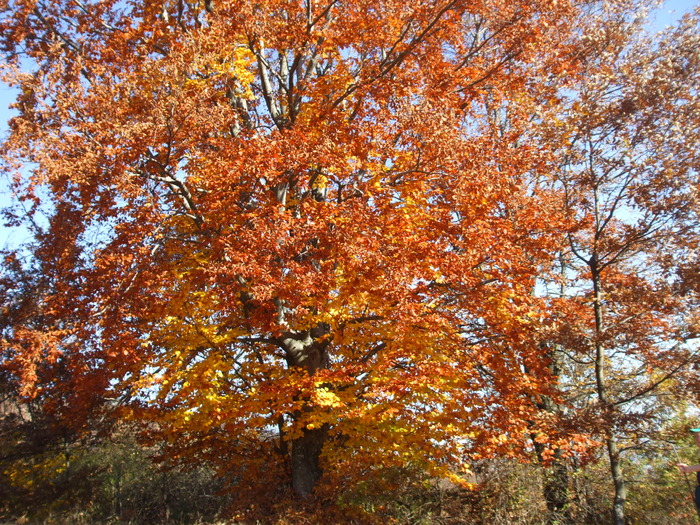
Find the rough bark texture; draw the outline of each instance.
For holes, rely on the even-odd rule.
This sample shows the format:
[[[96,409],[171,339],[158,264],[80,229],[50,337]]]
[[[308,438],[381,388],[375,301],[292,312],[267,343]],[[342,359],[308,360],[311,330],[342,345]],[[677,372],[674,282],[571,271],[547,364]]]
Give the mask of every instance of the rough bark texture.
[[[320,459],[321,453],[327,437],[327,425],[320,428],[304,428],[300,437],[293,440],[291,446],[291,460],[292,488],[299,496],[306,497],[311,493],[322,474]],[[311,377],[319,370],[327,367],[328,363],[327,347],[329,340],[327,336],[330,330],[328,325],[321,323],[308,331],[297,333],[288,332],[283,335],[280,341],[280,346],[285,350],[289,367],[304,368]],[[294,414],[294,418],[298,419],[301,414]]]
[[[627,493],[627,489],[620,463],[619,450],[615,438],[612,436],[607,439],[608,456],[609,454],[611,472],[614,484],[615,494],[612,511],[614,525],[625,525],[625,517],[624,508],[626,501]]]
[[[292,480],[292,487],[295,492],[303,497],[309,496],[322,474],[320,463],[320,457],[327,434],[326,427],[317,429],[304,429],[302,436],[294,440],[292,444],[291,460]]]
[[[569,522],[566,520],[567,512],[567,505],[569,501],[568,489],[569,479],[568,471],[565,463],[561,455],[561,450],[557,449],[549,472],[544,484],[543,493],[548,509],[551,515],[550,522],[560,524]]]

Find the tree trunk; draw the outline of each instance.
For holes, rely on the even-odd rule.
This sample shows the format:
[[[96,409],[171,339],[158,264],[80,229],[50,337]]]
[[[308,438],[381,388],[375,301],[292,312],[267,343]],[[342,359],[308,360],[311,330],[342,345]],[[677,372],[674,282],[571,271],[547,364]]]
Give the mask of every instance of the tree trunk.
[[[544,480],[543,493],[547,508],[550,514],[549,522],[553,524],[562,524],[566,514],[566,509],[568,501],[568,490],[569,480],[568,471],[561,455],[561,449],[556,449],[551,465],[549,467],[545,466],[545,461],[542,454],[545,447],[540,443],[534,441],[535,436],[533,436],[533,440],[538,460],[542,466],[545,478]]]
[[[320,459],[321,453],[327,437],[328,426],[324,425],[320,428],[303,428],[301,436],[293,440],[291,444],[291,462],[292,488],[299,496],[306,497],[311,493],[322,474]],[[279,342],[280,347],[284,349],[289,367],[304,368],[311,377],[319,370],[326,368],[328,364],[327,347],[329,343],[328,335],[330,328],[327,324],[321,323],[308,331],[300,332],[285,332]],[[300,412],[292,415],[296,421],[305,412],[303,407]]]
[[[542,466],[545,476],[543,490],[543,495],[550,515],[549,522],[560,524],[567,522],[561,520],[566,520],[567,505],[569,501],[569,476],[566,464],[562,456],[561,449],[557,448],[554,453],[554,457],[550,466],[546,468],[543,453],[545,448],[543,444],[539,443],[535,440],[536,436],[532,435],[533,441],[538,460]]]
[[[292,487],[295,492],[303,497],[308,496],[321,476],[322,472],[320,465],[320,455],[326,439],[327,429],[325,427],[317,429],[304,429],[302,436],[292,441],[291,463],[292,479]]]
[[[595,372],[598,397],[608,423],[608,432],[606,438],[611,473],[615,491],[612,511],[613,525],[625,525],[624,507],[626,502],[627,489],[621,466],[619,451],[615,437],[613,426],[614,426],[613,417],[615,408],[610,399],[607,388],[605,362],[605,350],[601,341],[604,329],[603,314],[603,306],[600,273],[597,263],[597,258],[593,256],[590,265],[592,276],[594,295],[594,309],[596,333],[595,342]]]
[[[614,483],[615,493],[612,512],[614,525],[625,525],[624,507],[626,502],[627,490],[626,484],[623,476],[619,454],[619,450],[615,438],[612,436],[607,439],[608,456],[609,454],[611,472]]]
[[[533,433],[532,438],[539,463],[541,464],[545,475],[543,490],[543,495],[550,515],[549,522],[553,524],[562,524],[566,522],[567,505],[569,501],[569,476],[566,463],[564,459],[560,448],[555,449],[551,465],[547,466],[544,457],[545,445],[537,441],[537,435]],[[542,395],[535,402],[538,409],[556,415],[561,409],[550,395]],[[547,352],[550,363],[548,367],[557,384],[559,383],[560,368],[558,360],[558,353],[561,349],[556,345]]]
[[[549,523],[562,525],[571,521],[569,502],[569,474],[566,462],[562,455],[562,448],[556,448],[551,465],[545,472],[546,477],[544,482],[543,495],[550,515]],[[553,345],[547,355],[550,362],[548,368],[556,382],[559,387],[561,369],[559,359],[562,349],[560,345]],[[549,396],[543,395],[537,405],[539,409],[554,414],[561,413],[561,407]],[[565,297],[566,293],[565,282],[567,265],[563,254],[559,253],[561,281],[559,292],[561,297]],[[536,450],[541,464],[543,464],[542,450]],[[545,448],[540,444],[541,449]]]
[[[543,491],[546,503],[551,515],[550,521],[554,523],[564,524],[567,512],[567,506],[569,498],[568,490],[569,480],[568,470],[561,456],[561,450],[557,448],[551,467],[551,471],[545,482]]]

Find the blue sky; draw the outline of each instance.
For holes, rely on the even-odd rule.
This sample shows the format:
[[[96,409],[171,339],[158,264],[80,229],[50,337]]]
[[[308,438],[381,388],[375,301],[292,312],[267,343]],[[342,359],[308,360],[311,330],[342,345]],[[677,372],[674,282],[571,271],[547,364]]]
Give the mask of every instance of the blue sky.
[[[664,5],[654,13],[650,29],[655,30],[660,30],[667,26],[671,25],[685,13],[691,11],[698,2],[695,0],[668,0]],[[0,136],[4,137],[7,132],[7,122],[12,114],[8,107],[14,100],[17,92],[0,82]],[[0,224],[0,249],[6,248],[10,245],[14,245],[21,241],[24,234],[20,231],[12,230],[5,228]],[[7,187],[7,180],[0,178],[0,207],[6,206],[9,202],[9,197]]]

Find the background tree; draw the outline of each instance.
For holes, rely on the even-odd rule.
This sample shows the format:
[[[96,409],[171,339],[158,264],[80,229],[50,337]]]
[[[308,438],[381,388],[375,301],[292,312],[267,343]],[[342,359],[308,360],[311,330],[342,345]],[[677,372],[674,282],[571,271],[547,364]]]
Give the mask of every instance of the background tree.
[[[627,488],[623,468],[623,453],[641,450],[648,443],[674,409],[669,395],[688,395],[687,376],[697,364],[697,291],[686,284],[687,260],[695,260],[698,235],[698,88],[698,12],[657,38],[645,36],[634,27],[641,23],[620,12],[620,18],[608,20],[587,36],[597,52],[587,64],[582,84],[572,94],[569,116],[555,121],[556,132],[567,138],[551,142],[569,144],[558,181],[564,190],[565,207],[574,224],[568,234],[564,271],[558,278],[565,286],[557,341],[569,364],[562,380],[574,387],[568,394],[575,400],[579,418],[588,411],[597,423],[593,430],[605,443],[615,490],[613,509],[614,524],[623,525]]]

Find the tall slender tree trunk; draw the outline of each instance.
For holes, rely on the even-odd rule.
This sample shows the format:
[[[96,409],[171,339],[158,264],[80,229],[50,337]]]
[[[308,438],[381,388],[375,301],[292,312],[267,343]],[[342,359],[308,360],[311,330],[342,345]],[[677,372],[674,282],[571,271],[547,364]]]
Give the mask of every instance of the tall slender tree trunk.
[[[615,493],[612,512],[613,514],[613,523],[616,525],[625,525],[625,520],[624,507],[626,502],[627,492],[627,488],[620,463],[619,449],[615,438],[612,434],[607,440],[607,445],[611,471],[615,489]]]
[[[597,394],[603,410],[605,418],[608,422],[607,427],[606,442],[610,464],[610,469],[614,486],[614,497],[612,515],[614,525],[625,525],[624,509],[627,495],[627,489],[621,466],[620,453],[613,427],[612,417],[614,414],[615,408],[608,395],[606,380],[605,348],[601,340],[604,329],[603,308],[600,273],[595,252],[590,263],[593,284],[594,296],[595,336],[595,373]]]
[[[550,523],[555,523],[562,524],[567,518],[567,505],[569,501],[569,492],[568,488],[569,482],[569,476],[566,464],[562,458],[561,449],[557,449],[554,454],[554,458],[551,465],[549,475],[545,481],[543,492],[548,509],[551,515]]]
[[[544,468],[544,446],[534,441],[539,462],[543,465],[545,476],[543,494],[549,513],[549,523],[562,525],[571,521],[568,505],[570,497],[569,490],[569,474],[566,461],[563,457],[561,448],[556,448],[550,466]],[[562,349],[560,345],[555,345],[549,349],[548,355],[550,372],[559,386],[561,369],[559,359]],[[537,405],[539,409],[554,414],[560,412],[560,407],[551,396],[542,395]],[[562,253],[559,254],[561,282],[559,292],[562,298],[566,293],[565,283],[566,271],[566,262]]]

